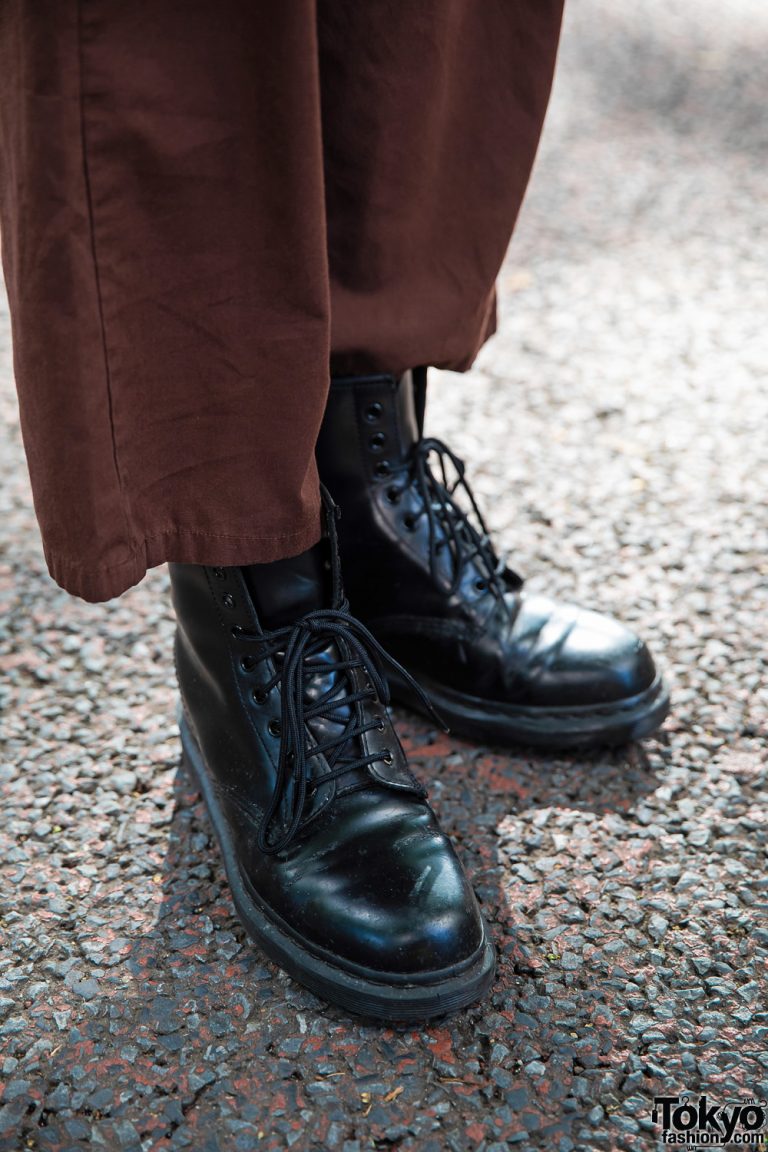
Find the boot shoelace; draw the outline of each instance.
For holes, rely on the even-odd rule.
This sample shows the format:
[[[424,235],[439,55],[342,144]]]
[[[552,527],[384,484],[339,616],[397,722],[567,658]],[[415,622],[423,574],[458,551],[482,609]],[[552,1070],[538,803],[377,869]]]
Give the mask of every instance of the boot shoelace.
[[[389,687],[382,667],[387,664],[405,678],[420,697],[436,721],[444,726],[424,691],[349,611],[345,600],[338,609],[322,609],[309,612],[294,624],[258,635],[238,626],[232,630],[238,639],[259,643],[258,663],[273,656],[277,665],[274,675],[259,688],[264,697],[281,681],[280,752],[274,791],[258,832],[258,848],[266,854],[274,855],[291,843],[301,823],[308,788],[310,759],[324,755],[330,770],[312,778],[312,789],[377,761],[392,763],[392,751],[385,749],[358,756],[343,755],[349,743],[369,731],[384,727],[381,719],[364,720],[361,703],[378,699],[385,707],[389,702]],[[308,749],[305,724],[312,719],[322,719],[345,726],[342,731]],[[288,828],[273,841],[269,840],[269,829],[292,782]],[[333,685],[314,702],[308,704],[305,698],[306,680],[317,675],[332,675]],[[340,659],[312,659],[327,648],[330,640],[339,650]],[[365,676],[365,688],[357,689],[349,673],[360,668]],[[342,714],[349,707],[349,716]]]
[[[403,487],[392,486],[398,497],[413,482],[421,499],[422,509],[412,516],[409,527],[414,527],[422,515],[427,517],[430,569],[433,579],[437,579],[440,553],[447,547],[450,556],[451,574],[450,596],[458,590],[465,567],[474,559],[483,574],[476,584],[479,591],[491,593],[513,617],[514,612],[505,594],[511,588],[516,591],[523,586],[523,579],[508,568],[504,559],[498,557],[493,547],[487,526],[465,475],[465,464],[444,442],[436,438],[423,438],[414,447],[406,464],[407,478]],[[473,524],[468,513],[455,498],[461,491],[466,498],[479,527]],[[439,465],[439,475],[435,475],[429,461],[434,454]],[[449,475],[449,465],[455,474],[452,479]]]

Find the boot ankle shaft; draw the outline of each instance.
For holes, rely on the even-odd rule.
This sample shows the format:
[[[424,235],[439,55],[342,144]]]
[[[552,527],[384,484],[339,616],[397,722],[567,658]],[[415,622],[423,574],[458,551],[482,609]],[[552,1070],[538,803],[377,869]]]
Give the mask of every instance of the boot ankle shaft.
[[[340,377],[333,380],[317,447],[318,463],[321,475],[333,490],[334,483],[352,483],[357,479],[365,483],[386,481],[397,466],[401,464],[420,436],[420,426],[424,403],[423,369],[405,372],[400,378],[390,375]]]

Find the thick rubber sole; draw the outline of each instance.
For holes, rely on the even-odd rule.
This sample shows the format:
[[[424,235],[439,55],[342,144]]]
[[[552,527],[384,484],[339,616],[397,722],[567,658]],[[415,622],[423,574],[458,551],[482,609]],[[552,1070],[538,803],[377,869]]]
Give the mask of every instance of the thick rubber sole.
[[[526,746],[546,750],[566,750],[597,746],[620,745],[641,739],[657,730],[668,713],[670,705],[669,694],[660,676],[642,693],[622,701],[587,707],[544,708],[509,705],[472,696],[440,684],[419,674],[413,674],[453,733],[469,737],[482,743],[509,746]],[[393,700],[423,714],[427,714],[421,701],[405,681],[393,671],[388,676]]]
[[[375,1020],[418,1022],[457,1011],[479,1000],[491,985],[495,971],[495,952],[484,924],[483,942],[475,955],[467,962],[439,972],[420,974],[411,977],[371,973],[370,977],[347,969],[288,931],[261,903],[241,872],[227,820],[219,804],[200,748],[182,710],[179,719],[183,758],[198,785],[219,843],[234,902],[241,921],[249,935],[270,958],[296,980],[320,997],[350,1012]]]

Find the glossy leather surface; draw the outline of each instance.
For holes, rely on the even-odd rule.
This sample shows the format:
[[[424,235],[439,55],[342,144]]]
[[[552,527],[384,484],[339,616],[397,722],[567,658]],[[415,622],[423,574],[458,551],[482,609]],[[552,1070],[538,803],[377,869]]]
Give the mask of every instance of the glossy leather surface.
[[[334,380],[317,451],[321,477],[341,507],[340,541],[345,582],[353,610],[416,679],[485,700],[542,710],[607,705],[641,695],[653,685],[657,673],[646,645],[630,630],[612,618],[523,592],[521,579],[502,565],[489,580],[488,554],[472,556],[470,547],[458,567],[448,546],[430,559],[430,531],[423,492],[414,479],[414,460],[421,438],[419,409],[423,410],[424,375],[407,373],[399,379],[383,376]],[[445,535],[439,515],[431,530]]]
[[[259,661],[261,625],[253,600],[258,594],[259,570],[170,564],[172,591],[177,618],[176,663],[184,707],[233,836],[240,870],[255,900],[275,922],[310,950],[352,971],[376,972],[379,976],[427,973],[468,962],[484,941],[484,930],[475,898],[449,841],[441,833],[421,785],[414,779],[381,699],[363,698],[311,719],[304,725],[307,748],[325,745],[344,731],[352,708],[364,733],[350,739],[342,750],[349,760],[378,756],[374,761],[319,783],[318,778],[329,773],[331,753],[307,757],[308,790],[296,835],[276,854],[259,849],[259,832],[276,785],[282,734],[276,730],[284,714],[280,680],[265,697],[264,688],[280,669],[280,654]],[[343,638],[317,636],[311,667],[303,678],[305,704],[309,709],[325,693],[364,694],[369,680],[362,668],[335,670],[334,664],[355,654]],[[296,801],[295,783],[287,785],[270,834],[279,835],[289,825],[291,803]],[[290,599],[290,566],[281,563],[279,609],[283,619]],[[297,577],[297,598],[307,605],[306,563]]]

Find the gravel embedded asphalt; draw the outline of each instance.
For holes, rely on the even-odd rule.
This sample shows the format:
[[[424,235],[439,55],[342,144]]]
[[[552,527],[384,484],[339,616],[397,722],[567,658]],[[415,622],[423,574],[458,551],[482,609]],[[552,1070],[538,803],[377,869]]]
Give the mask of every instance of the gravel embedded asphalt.
[[[487,1002],[422,1030],[374,1026],[326,1006],[267,962],[239,927],[201,800],[179,762],[167,575],[162,569],[109,605],[85,605],[56,588],[44,570],[18,428],[6,307],[0,317],[0,650],[3,744],[0,854],[0,1151],[297,1149],[503,1152],[505,1148],[638,1149],[661,1147],[652,1099],[684,1093],[720,1105],[768,1097],[767,721],[768,492],[768,224],[765,62],[768,10],[755,0],[716,5],[571,0],[551,113],[528,200],[500,282],[502,327],[466,378],[436,374],[427,425],[462,454],[500,541],[532,586],[623,616],[649,639],[672,686],[674,711],[660,736],[632,747],[577,757],[504,752],[448,738],[404,712],[396,718],[413,763],[474,879],[499,949],[499,978]]]

